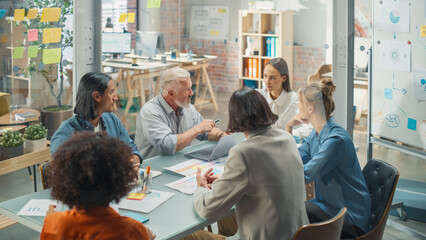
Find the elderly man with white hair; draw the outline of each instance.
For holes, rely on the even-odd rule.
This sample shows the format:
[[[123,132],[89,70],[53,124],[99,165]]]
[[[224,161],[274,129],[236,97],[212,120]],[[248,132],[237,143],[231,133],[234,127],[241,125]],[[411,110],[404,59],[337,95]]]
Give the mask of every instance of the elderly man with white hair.
[[[191,88],[192,84],[189,72],[180,68],[174,68],[164,71],[160,78],[161,84],[161,94],[147,102],[140,111],[137,117],[135,142],[144,159],[160,155],[172,155],[181,150],[191,143],[196,138],[199,140],[212,140],[217,141],[220,137],[224,135],[223,131],[215,127],[215,121],[207,119],[203,120],[203,118],[191,104],[191,97],[194,95]]]

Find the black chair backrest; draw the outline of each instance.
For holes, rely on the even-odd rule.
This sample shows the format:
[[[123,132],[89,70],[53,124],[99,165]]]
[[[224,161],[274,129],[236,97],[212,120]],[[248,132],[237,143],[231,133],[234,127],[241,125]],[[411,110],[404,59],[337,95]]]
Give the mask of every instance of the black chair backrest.
[[[373,228],[379,223],[389,202],[391,198],[394,187],[398,178],[398,171],[396,168],[389,164],[380,160],[374,159],[370,159],[367,163],[363,170],[363,174],[369,191],[372,205],[371,204],[371,209],[370,220]]]

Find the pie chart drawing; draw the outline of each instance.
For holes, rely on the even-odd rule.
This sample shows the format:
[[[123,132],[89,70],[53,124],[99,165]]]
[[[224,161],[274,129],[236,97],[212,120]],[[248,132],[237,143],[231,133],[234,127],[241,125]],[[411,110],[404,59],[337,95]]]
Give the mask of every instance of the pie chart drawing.
[[[391,10],[390,16],[390,20],[392,23],[396,23],[399,22],[400,18],[400,14],[399,11],[395,10],[393,10],[392,12]]]

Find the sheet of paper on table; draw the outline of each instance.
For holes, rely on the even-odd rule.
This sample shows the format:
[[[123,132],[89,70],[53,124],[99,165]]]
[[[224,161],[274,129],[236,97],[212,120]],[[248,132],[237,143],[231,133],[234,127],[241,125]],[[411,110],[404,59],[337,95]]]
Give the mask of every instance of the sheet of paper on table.
[[[153,189],[151,193],[146,195],[142,200],[130,200],[125,197],[121,199],[118,205],[118,208],[135,211],[146,213],[150,212],[166,201],[174,195],[176,194],[168,192],[154,190]]]

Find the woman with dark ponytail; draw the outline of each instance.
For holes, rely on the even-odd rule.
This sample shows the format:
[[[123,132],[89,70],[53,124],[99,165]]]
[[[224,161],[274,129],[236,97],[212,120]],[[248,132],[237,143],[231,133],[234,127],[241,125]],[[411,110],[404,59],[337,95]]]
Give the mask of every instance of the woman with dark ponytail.
[[[324,78],[318,83],[313,83],[298,90],[299,104],[299,112],[286,124],[286,130],[291,133],[294,126],[304,123],[311,123],[314,128],[299,148],[299,153],[304,163],[305,183],[315,182],[315,198],[305,202],[306,209],[310,223],[318,222],[330,219],[338,213],[341,208],[346,207],[347,211],[342,232],[342,238],[354,238],[361,235],[370,230],[370,215],[371,203],[367,188],[357,157],[353,142],[346,130],[336,123],[332,115],[335,105],[333,98],[333,93],[336,87],[330,78]]]

